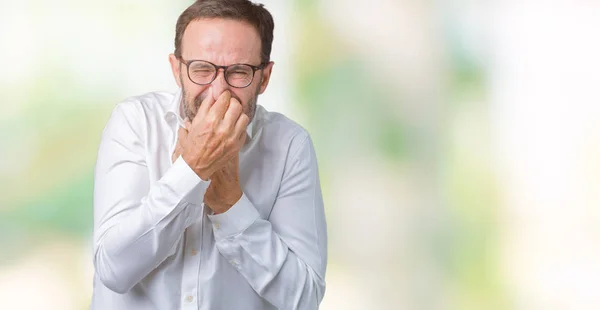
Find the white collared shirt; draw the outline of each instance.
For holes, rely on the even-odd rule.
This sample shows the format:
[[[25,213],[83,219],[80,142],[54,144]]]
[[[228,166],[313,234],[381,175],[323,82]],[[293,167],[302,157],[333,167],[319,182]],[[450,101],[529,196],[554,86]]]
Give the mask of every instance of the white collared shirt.
[[[326,225],[316,159],[311,139],[305,130],[281,114],[269,112],[259,105],[248,131],[249,139],[240,152],[240,180],[243,192],[241,199],[227,212],[215,215],[203,204],[203,196],[211,181],[202,181],[180,156],[173,164],[171,156],[177,142],[177,130],[182,122],[180,114],[180,93],[155,92],[127,99],[115,108],[103,132],[95,172],[94,199],[94,289],[91,306],[92,310],[243,309],[317,309],[326,289],[324,280],[327,260],[327,242]]]

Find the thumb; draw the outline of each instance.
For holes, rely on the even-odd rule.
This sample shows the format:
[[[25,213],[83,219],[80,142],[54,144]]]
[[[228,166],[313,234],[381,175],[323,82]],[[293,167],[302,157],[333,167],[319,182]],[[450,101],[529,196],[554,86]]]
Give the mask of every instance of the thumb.
[[[178,142],[180,142],[186,139],[187,139],[188,131],[185,127],[180,127],[178,130]]]
[[[186,118],[184,121],[184,126],[187,130],[188,132],[191,128],[192,122],[188,119],[190,118]]]

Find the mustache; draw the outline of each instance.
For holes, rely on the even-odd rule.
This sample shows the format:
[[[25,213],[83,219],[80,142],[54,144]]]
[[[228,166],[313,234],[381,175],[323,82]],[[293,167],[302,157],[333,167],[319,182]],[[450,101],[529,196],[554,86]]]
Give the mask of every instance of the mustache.
[[[206,92],[201,94],[194,99],[194,106],[197,110],[207,97],[207,96]],[[242,102],[242,101],[238,96],[231,92],[230,91],[231,97],[237,99],[241,104]]]

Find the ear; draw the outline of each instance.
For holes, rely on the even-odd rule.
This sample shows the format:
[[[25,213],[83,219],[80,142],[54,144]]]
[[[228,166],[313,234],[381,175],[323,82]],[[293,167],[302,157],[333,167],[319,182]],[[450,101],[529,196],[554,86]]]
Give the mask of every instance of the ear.
[[[176,82],[181,89],[182,85],[182,82],[180,78],[181,77],[180,72],[181,68],[181,64],[179,60],[174,54],[170,54],[169,57],[169,61],[171,66],[172,72]]]
[[[272,61],[267,64],[266,65],[262,71],[263,72],[261,81],[259,94],[263,94],[268,86],[274,64]]]

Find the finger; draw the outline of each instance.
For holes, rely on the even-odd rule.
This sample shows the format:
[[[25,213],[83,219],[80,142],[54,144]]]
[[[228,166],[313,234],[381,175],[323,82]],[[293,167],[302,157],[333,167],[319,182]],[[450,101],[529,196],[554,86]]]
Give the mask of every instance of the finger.
[[[209,113],[215,120],[222,120],[225,113],[229,105],[231,98],[231,94],[228,89],[221,94],[217,100],[213,105],[210,110]]]
[[[184,127],[179,127],[179,130],[177,130],[177,144],[175,147],[175,148],[180,154],[183,150],[183,145],[185,141],[186,140],[187,140],[188,133],[187,129],[183,128]]]
[[[244,131],[239,135],[238,140],[238,142],[240,146],[240,148],[245,144],[247,139],[248,139],[248,134]]]
[[[177,144],[180,145],[181,145],[182,141],[186,140],[187,139],[188,131],[187,129],[183,127],[179,127],[178,132],[178,140]]]
[[[236,98],[232,98],[231,100],[228,108],[223,119],[223,123],[227,128],[232,129],[236,126],[235,125],[241,114],[243,109],[241,104]]]
[[[243,144],[245,142],[246,134],[246,129],[248,125],[249,121],[249,119],[247,115],[243,113],[242,113],[238,119],[235,125],[234,132],[234,136],[237,137],[238,141]]]
[[[198,110],[198,112],[194,118],[194,120],[198,119],[200,120],[204,118],[208,113],[213,105],[214,105],[215,101],[213,94],[213,89],[211,88],[213,87],[209,88],[207,96],[203,101],[200,106]]]

